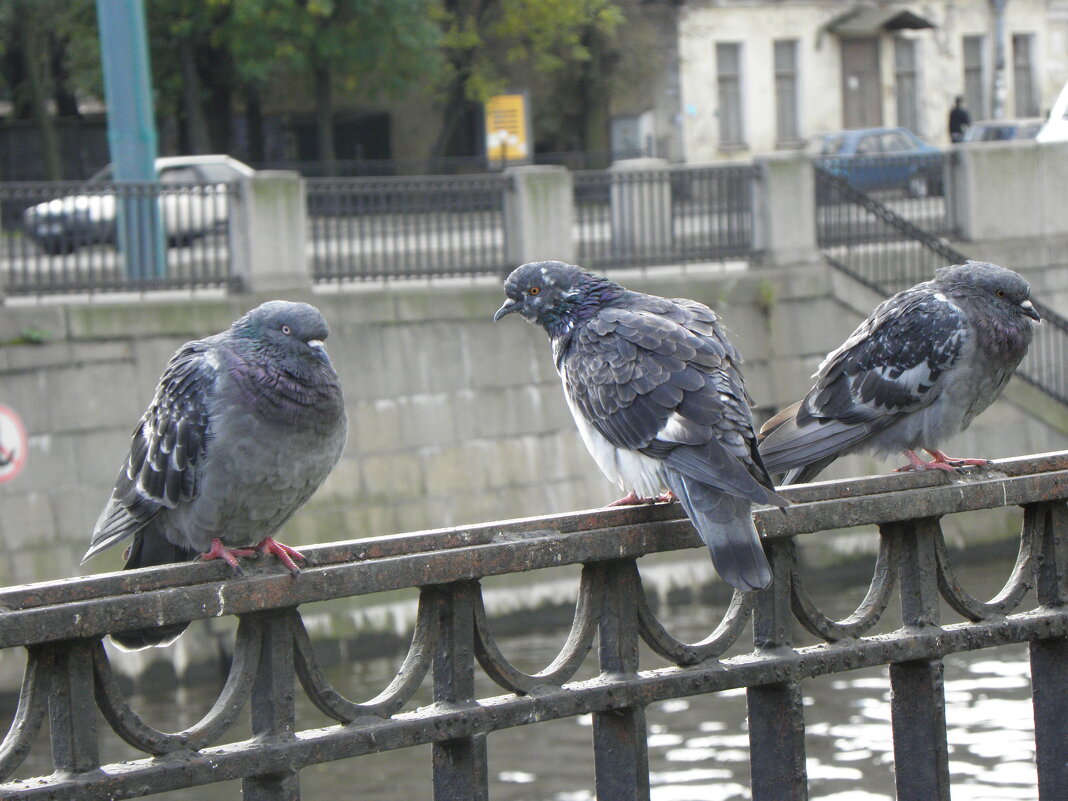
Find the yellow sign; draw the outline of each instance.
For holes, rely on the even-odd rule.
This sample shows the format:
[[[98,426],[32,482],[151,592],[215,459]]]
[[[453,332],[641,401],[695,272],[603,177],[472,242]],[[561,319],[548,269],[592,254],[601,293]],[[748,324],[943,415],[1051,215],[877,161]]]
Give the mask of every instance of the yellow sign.
[[[529,127],[526,110],[526,97],[522,94],[495,95],[485,102],[486,144],[487,158],[491,161],[508,161],[527,160],[529,156]]]

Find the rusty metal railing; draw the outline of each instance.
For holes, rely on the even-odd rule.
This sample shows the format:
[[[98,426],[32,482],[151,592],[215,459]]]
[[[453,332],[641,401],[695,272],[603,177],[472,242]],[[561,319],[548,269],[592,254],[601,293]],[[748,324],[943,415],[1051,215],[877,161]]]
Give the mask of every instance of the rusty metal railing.
[[[26,668],[18,710],[0,748],[0,776],[10,778],[47,722],[55,773],[0,785],[0,798],[117,799],[241,778],[246,799],[298,799],[301,768],[421,744],[432,744],[434,799],[487,799],[487,738],[495,731],[590,713],[598,799],[618,801],[649,799],[645,709],[652,702],[745,687],[748,699],[752,797],[757,801],[807,798],[802,686],[808,678],[888,664],[895,752],[897,796],[901,801],[948,799],[950,781],[941,659],[950,653],[1024,642],[1030,644],[1039,794],[1043,801],[1061,798],[1068,778],[1068,506],[1068,452],[995,462],[991,468],[949,476],[939,472],[894,475],[790,487],[791,508],[756,512],[776,578],[768,591],[734,595],[718,625],[699,643],[680,642],[661,624],[642,590],[640,556],[700,545],[677,505],[620,508],[329,544],[307,549],[310,564],[295,580],[280,567],[256,566],[235,577],[221,563],[198,563],[0,590],[0,648],[26,648]],[[230,673],[215,705],[201,721],[179,732],[159,732],[141,718],[119,686],[101,642],[109,631],[231,614],[240,618]],[[419,609],[408,653],[393,680],[369,701],[346,698],[326,677],[302,621],[300,607],[310,602],[419,586]],[[482,602],[481,578],[570,564],[583,565],[572,629],[558,656],[540,673],[521,672],[501,650]],[[953,569],[939,523],[944,514],[1008,506],[1023,507],[1019,555],[1001,593],[985,603],[966,592]],[[855,613],[839,621],[824,615],[808,590],[796,542],[816,532],[867,524],[878,525],[880,545],[869,590]],[[96,710],[130,747],[129,761],[100,765]],[[335,725],[302,728],[293,704],[297,684]],[[476,663],[504,692],[492,697],[475,697]],[[575,680],[595,644],[600,675]],[[413,694],[429,680],[434,703],[413,710]],[[753,647],[746,653],[727,656],[752,623]],[[235,724],[251,697],[251,733],[237,732]],[[642,641],[662,662],[639,664]],[[942,620],[941,600],[961,621]],[[794,635],[795,620],[808,632],[809,644]],[[890,612],[894,587],[900,596],[900,614]]]

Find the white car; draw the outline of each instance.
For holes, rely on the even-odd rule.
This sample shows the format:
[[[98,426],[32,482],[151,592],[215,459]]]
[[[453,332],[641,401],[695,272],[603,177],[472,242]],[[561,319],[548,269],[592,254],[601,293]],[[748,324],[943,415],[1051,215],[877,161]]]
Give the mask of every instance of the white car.
[[[1049,116],[1036,138],[1038,142],[1053,142],[1068,141],[1068,84],[1066,82],[1052,108]]]
[[[224,155],[199,155],[195,156],[162,157],[155,160],[157,179],[162,186],[158,199],[162,219],[168,242],[174,245],[183,245],[224,225],[228,218],[227,194],[219,191],[219,186],[252,176],[255,172],[243,163]],[[23,230],[48,254],[70,253],[84,245],[115,242],[116,196],[125,194],[112,188],[110,165],[94,175],[81,192],[46,201],[27,208],[23,214]],[[173,185],[189,185],[188,191],[170,191]]]

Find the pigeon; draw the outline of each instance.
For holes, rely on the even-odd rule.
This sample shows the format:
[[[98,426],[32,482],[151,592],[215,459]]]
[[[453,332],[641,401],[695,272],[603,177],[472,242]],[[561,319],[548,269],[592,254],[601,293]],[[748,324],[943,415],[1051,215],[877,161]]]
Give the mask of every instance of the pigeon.
[[[127,569],[201,559],[223,559],[240,573],[238,558],[259,552],[275,554],[295,575],[299,571],[293,560],[304,560],[300,552],[274,540],[273,535],[309,499],[338,462],[346,441],[347,421],[341,385],[323,346],[329,327],[320,312],[309,304],[273,300],[256,307],[219,334],[184,344],[169,361],[150,404],[134,430],[130,450],[110,498],[97,521],[83,562],[131,536],[133,540],[125,555]],[[113,642],[128,650],[171,643],[188,625],[184,623],[112,634]]]
[[[788,502],[773,491],[772,481],[759,456],[748,397],[739,368],[742,357],[727,339],[716,313],[706,306],[689,299],[669,299],[628,290],[612,280],[560,261],[528,262],[514,270],[503,284],[507,299],[494,316],[495,322],[514,311],[547,331],[568,404],[586,446],[604,474],[629,494],[615,504],[639,503],[677,498],[710,552],[715,569],[724,580],[742,591],[767,588],[773,576],[751,514],[752,503],[786,506]],[[656,498],[665,486],[669,492]]]
[[[1039,314],[1030,301],[1030,286],[1017,272],[989,263],[971,261],[938,269],[934,278],[898,293],[878,306],[841,346],[826,357],[813,377],[816,383],[802,400],[783,410],[762,426],[760,452],[771,474],[785,474],[781,485],[808,482],[840,455],[866,449],[881,454],[902,451],[910,462],[900,470],[954,470],[960,466],[988,464],[988,460],[950,457],[938,449],[941,441],[963,430],[998,397],[1028,349]],[[928,462],[916,454],[919,447],[934,457]]]

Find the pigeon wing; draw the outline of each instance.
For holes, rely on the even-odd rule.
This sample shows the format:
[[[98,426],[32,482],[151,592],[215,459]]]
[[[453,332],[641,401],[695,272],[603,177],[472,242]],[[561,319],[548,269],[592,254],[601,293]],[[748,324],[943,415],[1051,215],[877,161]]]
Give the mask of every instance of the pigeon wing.
[[[162,377],[152,402],[134,430],[129,454],[117,478],[113,494],[97,522],[84,561],[142,529],[161,512],[193,499],[199,494],[198,471],[207,447],[210,416],[209,399],[215,382],[216,368],[206,341],[189,342],[173,356]]]
[[[574,407],[614,447],[642,452],[710,487],[762,503],[779,502],[753,473],[771,483],[758,459],[747,399],[738,369],[739,355],[725,337],[713,311],[700,304],[645,296],[643,302],[604,308],[574,335],[561,364],[566,389]]]

